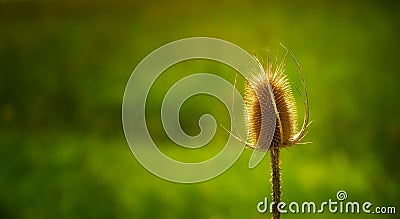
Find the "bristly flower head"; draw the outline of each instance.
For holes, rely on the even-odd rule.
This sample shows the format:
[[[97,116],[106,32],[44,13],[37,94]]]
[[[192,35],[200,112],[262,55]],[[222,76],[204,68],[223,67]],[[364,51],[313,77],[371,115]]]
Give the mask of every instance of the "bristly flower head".
[[[270,92],[266,80],[268,80],[270,86],[273,94],[273,102],[275,109],[276,118],[274,135],[270,145],[262,145],[261,148],[277,147],[281,148],[290,146],[294,144],[299,144],[306,133],[306,130],[309,124],[308,121],[308,96],[302,73],[300,70],[305,92],[305,101],[304,99],[305,111],[304,122],[302,128],[298,133],[297,128],[297,123],[298,119],[295,101],[292,90],[284,69],[286,57],[290,52],[288,49],[280,65],[273,66],[268,55],[268,60],[267,67],[264,71],[266,75],[258,75],[254,77],[261,77],[259,78],[255,78],[250,82],[246,82],[245,89],[244,104],[247,129],[247,146],[256,149],[261,147],[256,145],[262,135],[261,128],[262,121],[269,118],[263,117],[262,108],[267,100],[264,98],[259,98],[258,95]],[[292,57],[297,65],[297,62],[292,55]]]

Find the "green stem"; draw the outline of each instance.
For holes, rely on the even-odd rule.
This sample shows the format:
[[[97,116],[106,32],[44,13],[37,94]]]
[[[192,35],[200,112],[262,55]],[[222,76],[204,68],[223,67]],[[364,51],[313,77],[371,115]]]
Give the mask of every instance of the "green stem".
[[[273,219],[279,219],[280,217],[280,213],[278,210],[277,206],[280,201],[281,196],[280,173],[280,152],[279,147],[275,146],[271,146],[270,149],[271,164],[272,172],[272,200],[275,204],[273,206],[272,211],[273,215]]]

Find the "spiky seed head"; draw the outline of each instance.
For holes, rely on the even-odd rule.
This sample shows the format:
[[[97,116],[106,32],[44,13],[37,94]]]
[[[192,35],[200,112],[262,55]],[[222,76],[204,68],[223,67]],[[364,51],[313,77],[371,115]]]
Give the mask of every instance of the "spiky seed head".
[[[279,66],[272,68],[269,61],[268,66],[265,71],[272,90],[277,111],[276,116],[276,125],[274,135],[270,147],[287,147],[295,143],[293,140],[297,133],[297,114],[296,105],[292,90],[286,75],[284,73],[284,59]],[[257,93],[264,93],[268,87],[262,83],[262,80],[254,80],[253,86],[247,81],[245,85],[245,92],[244,101],[247,130],[247,137],[249,144],[256,145],[260,135],[262,118],[260,105],[266,105],[259,102],[260,98],[257,98]]]

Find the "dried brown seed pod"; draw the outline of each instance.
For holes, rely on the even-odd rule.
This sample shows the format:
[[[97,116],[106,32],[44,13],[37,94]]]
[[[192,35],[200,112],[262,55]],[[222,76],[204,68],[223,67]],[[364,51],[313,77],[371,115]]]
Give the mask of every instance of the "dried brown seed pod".
[[[244,143],[248,147],[257,150],[270,150],[272,174],[272,201],[275,203],[272,210],[273,214],[273,219],[280,219],[280,213],[277,208],[277,205],[280,201],[281,196],[280,183],[280,148],[284,148],[296,144],[306,144],[311,142],[300,142],[306,134],[309,123],[309,115],[308,94],[303,74],[297,61],[290,51],[281,44],[282,47],[286,50],[286,54],[280,64],[273,66],[269,54],[266,68],[264,69],[260,62],[256,59],[262,73],[254,76],[255,77],[246,82],[245,87],[244,103],[247,132],[247,141],[244,141],[240,136],[236,136],[222,126],[225,130],[238,140]],[[297,66],[302,80],[304,92],[304,98],[302,95],[304,106],[304,117],[301,129],[297,132],[297,115],[296,104],[293,93],[286,75],[284,74],[286,57],[289,54]],[[275,128],[272,140],[268,142],[266,134],[272,133],[272,128]],[[267,124],[275,124],[275,127],[265,127],[269,130],[261,129]],[[268,108],[272,101],[273,109]],[[270,121],[272,117],[277,121]],[[262,145],[266,142],[270,145]],[[271,113],[276,115],[271,117]],[[297,91],[301,94],[296,86]]]
[[[255,149],[269,148],[270,152],[272,173],[272,201],[279,204],[281,195],[280,184],[280,164],[279,149],[290,146],[294,144],[300,144],[301,139],[305,136],[307,128],[309,124],[308,120],[309,116],[308,97],[307,91],[303,75],[299,66],[296,60],[289,50],[282,45],[286,49],[286,53],[280,65],[272,66],[269,54],[267,66],[265,70],[266,76],[261,75],[262,78],[256,78],[250,82],[246,82],[245,87],[245,94],[244,98],[246,123],[247,127],[247,139],[246,146]],[[298,67],[302,79],[305,95],[304,100],[305,114],[303,124],[300,131],[297,131],[297,115],[296,104],[290,84],[284,72],[286,58],[289,53]],[[258,95],[270,92],[272,89],[273,104],[275,108],[276,118],[274,135],[270,145],[259,145],[258,140],[263,137],[261,131],[261,125],[264,119],[269,119],[262,115],[262,107],[268,104],[260,101],[267,101],[266,98],[258,98],[257,93]],[[273,214],[273,218],[277,219],[281,217],[276,204],[272,208]],[[271,88],[271,90],[266,83],[265,79],[267,79]]]
[[[304,87],[305,95],[304,102],[305,112],[303,124],[301,130],[297,132],[297,115],[296,104],[290,84],[284,71],[285,63],[287,54],[290,54],[297,65],[299,66],[297,62],[288,49],[287,51],[281,63],[274,67],[271,62],[269,55],[268,58],[268,62],[265,71],[269,83],[272,89],[274,100],[274,104],[276,108],[276,123],[275,132],[270,147],[274,146],[282,148],[284,147],[288,147],[294,144],[303,144],[299,141],[305,136],[309,122],[309,118],[308,95],[303,75],[299,67],[300,73]],[[267,87],[263,82],[263,80],[254,80],[252,85],[247,81],[245,85],[245,94],[244,98],[245,108],[245,113],[247,128],[247,140],[246,144],[248,147],[256,149],[256,145],[259,138],[262,119],[261,110],[260,106],[264,105],[263,103],[259,104],[259,98],[257,97],[257,93],[269,92]]]

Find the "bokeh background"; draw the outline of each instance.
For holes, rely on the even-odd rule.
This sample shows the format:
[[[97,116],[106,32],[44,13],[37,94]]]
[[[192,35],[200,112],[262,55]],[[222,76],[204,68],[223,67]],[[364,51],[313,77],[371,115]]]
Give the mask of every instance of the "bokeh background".
[[[308,85],[312,124],[305,140],[314,144],[296,146],[282,152],[283,201],[314,201],[318,203],[336,198],[336,191],[345,190],[349,201],[370,201],[376,206],[396,206],[397,215],[315,214],[285,215],[281,218],[398,218],[400,191],[400,165],[398,156],[400,143],[399,52],[400,7],[388,1],[300,1],[153,1],[149,2],[119,1],[64,1],[1,1],[0,6],[0,190],[0,218],[246,218],[271,218],[256,211],[256,204],[271,194],[269,156],[255,169],[249,170],[247,164],[252,151],[248,149],[227,172],[212,180],[192,185],[172,183],[156,177],[145,170],[132,155],[124,137],[121,119],[121,106],[125,86],[133,69],[151,51],[166,43],[186,37],[201,36],[217,37],[234,43],[265,60],[267,47],[281,55],[280,41],[290,48],[301,64]],[[195,72],[212,72],[233,82],[235,73],[215,63],[204,61],[195,61],[180,64],[164,73],[152,88],[147,107],[148,122],[153,138],[167,154],[194,161],[211,156],[221,148],[229,135],[219,127],[214,139],[201,151],[184,151],[169,141],[161,127],[159,109],[163,95],[176,80]],[[223,105],[214,98],[200,95],[192,98],[183,105],[181,113],[182,126],[187,133],[194,135],[200,131],[196,122],[202,113],[212,113],[218,122],[229,125],[229,118]],[[287,72],[294,84],[299,84],[299,76],[293,63],[288,65]],[[239,78],[237,88],[243,92],[243,79]]]

